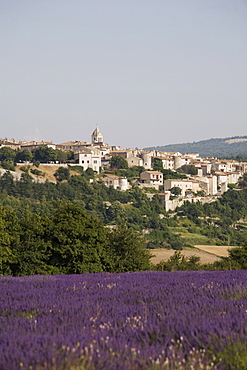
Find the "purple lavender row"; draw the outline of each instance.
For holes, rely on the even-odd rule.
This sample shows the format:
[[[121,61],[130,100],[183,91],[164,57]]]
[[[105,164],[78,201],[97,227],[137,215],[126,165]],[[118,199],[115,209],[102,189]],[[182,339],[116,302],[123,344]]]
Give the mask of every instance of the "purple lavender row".
[[[206,272],[146,272],[123,274],[93,274],[19,277],[0,277],[0,370],[31,369],[74,369],[78,366],[87,369],[169,369],[173,368],[180,369],[241,369],[241,361],[244,361],[244,345],[247,335],[247,271],[239,271]]]

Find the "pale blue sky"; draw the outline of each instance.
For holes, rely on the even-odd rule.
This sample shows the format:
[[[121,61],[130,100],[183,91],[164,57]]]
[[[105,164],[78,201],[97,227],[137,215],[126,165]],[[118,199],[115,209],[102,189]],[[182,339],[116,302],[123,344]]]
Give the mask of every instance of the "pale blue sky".
[[[217,137],[247,135],[247,0],[0,0],[0,138],[8,137],[18,140],[47,140],[59,143],[69,140],[88,141],[97,123],[106,143],[123,147],[143,147],[195,141]]]

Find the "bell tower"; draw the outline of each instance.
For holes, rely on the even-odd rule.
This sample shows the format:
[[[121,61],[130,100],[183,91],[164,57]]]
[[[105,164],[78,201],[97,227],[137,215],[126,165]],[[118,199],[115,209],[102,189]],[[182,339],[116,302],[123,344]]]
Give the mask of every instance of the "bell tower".
[[[100,131],[97,125],[91,136],[91,143],[94,144],[103,144],[103,136]]]

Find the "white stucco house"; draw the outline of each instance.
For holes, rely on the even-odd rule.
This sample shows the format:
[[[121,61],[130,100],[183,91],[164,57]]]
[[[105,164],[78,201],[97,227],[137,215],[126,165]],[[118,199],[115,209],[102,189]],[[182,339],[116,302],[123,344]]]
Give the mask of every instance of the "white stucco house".
[[[75,162],[77,164],[83,167],[84,172],[85,171],[89,168],[90,168],[94,169],[92,170],[98,173],[100,172],[101,164],[101,151],[97,149],[93,149],[91,150],[85,150],[74,154]]]
[[[144,186],[146,185],[154,187],[157,189],[159,189],[162,185],[163,187],[163,173],[159,171],[145,171],[140,174],[140,180],[142,185]]]
[[[51,142],[45,142],[43,141],[39,142],[34,141],[30,142],[22,142],[20,146],[20,149],[23,150],[27,150],[31,151],[40,147],[41,146],[46,146],[53,149],[56,149],[56,144],[55,144]]]
[[[139,166],[143,166],[143,159],[135,156],[129,156],[131,157],[127,157],[126,159],[128,163],[129,168],[130,167]]]
[[[205,191],[206,195],[216,195],[218,191],[217,186],[217,176],[213,175],[209,175],[207,176],[193,176],[193,178],[199,182],[199,185],[201,189]]]
[[[177,187],[181,189],[181,196],[183,196],[184,197],[188,191],[196,192],[200,190],[202,190],[200,186],[198,181],[191,179],[168,179],[164,181],[164,190],[169,190],[174,187]]]
[[[107,187],[112,186],[116,189],[119,190],[124,191],[130,188],[130,185],[126,177],[119,177],[115,175],[111,174],[107,174],[103,176],[103,179],[104,183]]]

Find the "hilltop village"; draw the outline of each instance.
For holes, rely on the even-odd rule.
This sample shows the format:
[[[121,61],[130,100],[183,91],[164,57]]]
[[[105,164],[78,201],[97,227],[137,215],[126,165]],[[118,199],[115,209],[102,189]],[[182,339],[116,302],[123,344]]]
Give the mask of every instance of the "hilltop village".
[[[188,153],[183,155],[179,152],[164,152],[155,150],[149,151],[138,149],[127,149],[123,150],[118,146],[110,146],[104,142],[103,136],[98,127],[96,127],[91,136],[91,142],[87,142],[73,141],[57,144],[50,142],[29,142],[4,139],[0,140],[0,149],[6,147],[19,151],[31,152],[38,148],[43,147],[49,148],[63,152],[71,152],[73,157],[68,161],[61,160],[51,161],[47,161],[46,166],[50,165],[67,168],[65,167],[81,166],[84,171],[90,169],[101,178],[106,186],[111,186],[120,191],[124,191],[130,188],[134,184],[141,188],[143,188],[150,198],[155,194],[159,194],[161,203],[164,207],[166,211],[171,210],[175,210],[176,206],[180,206],[186,201],[199,201],[203,203],[212,202],[230,188],[236,187],[238,183],[247,171],[247,162],[239,162],[235,160],[220,160],[216,158],[201,158],[199,153]],[[139,176],[131,179],[126,176],[118,176],[112,172],[120,168],[139,168]],[[27,165],[31,162],[21,158],[16,164],[19,166]],[[41,182],[45,180],[33,173],[34,180]],[[0,174],[4,173],[7,169],[0,169]]]

